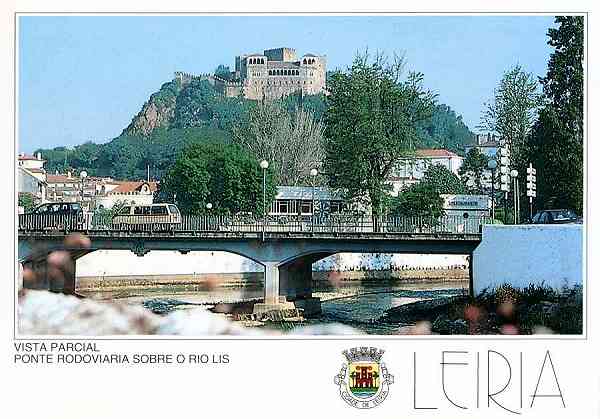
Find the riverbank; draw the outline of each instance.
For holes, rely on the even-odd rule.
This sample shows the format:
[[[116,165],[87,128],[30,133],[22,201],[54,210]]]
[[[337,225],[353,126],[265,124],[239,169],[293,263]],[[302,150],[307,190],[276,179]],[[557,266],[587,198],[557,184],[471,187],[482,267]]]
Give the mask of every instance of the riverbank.
[[[177,274],[172,275],[86,276],[77,277],[77,289],[82,292],[132,290],[137,289],[158,289],[168,287],[187,287],[189,291],[202,291],[221,287],[226,288],[233,288],[262,286],[264,276],[262,272],[244,272],[242,273],[223,273],[219,274],[209,273]],[[348,283],[359,283],[367,281],[402,281],[407,283],[428,282],[455,282],[468,281],[468,269],[458,268],[441,269],[437,268],[426,269],[400,269],[329,271],[313,271],[313,285]]]
[[[544,286],[531,286],[520,289],[506,284],[492,290],[488,290],[475,297],[463,296],[452,296],[415,302],[390,308],[376,321],[383,324],[394,325],[424,323],[431,333],[448,335],[457,334],[583,334],[583,289],[578,286],[557,290]]]

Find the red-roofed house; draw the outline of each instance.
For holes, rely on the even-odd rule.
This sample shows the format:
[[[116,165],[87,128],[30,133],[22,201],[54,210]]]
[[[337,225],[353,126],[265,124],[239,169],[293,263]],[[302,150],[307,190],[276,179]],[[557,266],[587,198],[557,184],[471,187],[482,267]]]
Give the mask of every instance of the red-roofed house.
[[[18,157],[18,166],[27,169],[31,169],[42,170],[45,162],[41,157],[41,153],[37,153],[37,155],[28,155],[24,153],[20,153]]]
[[[105,193],[97,197],[96,202],[96,208],[110,208],[118,202],[140,205],[149,205],[153,203],[153,199],[154,193],[157,189],[157,182],[139,181],[112,181],[110,185],[117,185],[109,190],[105,189]]]
[[[402,159],[400,163],[392,175],[389,181],[393,188],[392,194],[397,195],[400,190],[412,184],[419,182],[423,177],[428,168],[432,165],[442,165],[452,172],[458,175],[458,169],[462,166],[464,158],[450,151],[443,149],[420,149],[415,151],[415,157],[411,158]]]

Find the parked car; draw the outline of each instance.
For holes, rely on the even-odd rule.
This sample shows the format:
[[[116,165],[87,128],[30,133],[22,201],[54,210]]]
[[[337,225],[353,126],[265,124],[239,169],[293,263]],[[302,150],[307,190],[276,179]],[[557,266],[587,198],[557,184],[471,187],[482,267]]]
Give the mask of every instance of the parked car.
[[[83,228],[85,223],[85,219],[83,211],[79,203],[59,202],[61,203],[47,203],[39,205],[27,214],[33,215],[28,222],[33,223],[35,228],[48,229],[64,229],[75,230]]]
[[[551,210],[547,210],[541,211],[535,214],[532,220],[532,224],[554,224],[577,223],[581,223],[582,219],[575,214],[572,210],[564,209],[553,209]]]

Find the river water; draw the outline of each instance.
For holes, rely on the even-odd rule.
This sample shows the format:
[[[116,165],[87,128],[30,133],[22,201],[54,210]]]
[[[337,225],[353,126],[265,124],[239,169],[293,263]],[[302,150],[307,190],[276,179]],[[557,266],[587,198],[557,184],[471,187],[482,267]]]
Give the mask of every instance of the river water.
[[[265,327],[287,330],[308,325],[339,323],[351,326],[367,334],[385,335],[398,333],[401,328],[408,325],[399,324],[391,325],[377,322],[378,318],[389,308],[417,301],[463,294],[468,291],[468,282],[464,281],[408,283],[404,282],[380,280],[360,283],[354,282],[335,287],[328,285],[314,285],[313,296],[321,298],[322,304],[322,314],[315,318],[308,319],[300,324],[296,323],[282,324],[271,324]],[[262,286],[246,286],[242,288],[218,288],[210,290],[197,286],[163,286],[146,289],[138,289],[123,291],[100,291],[87,294],[91,297],[99,299],[116,299],[132,304],[141,304],[159,314],[165,314],[175,310],[180,310],[200,306],[209,307],[219,302],[229,303],[262,299]]]

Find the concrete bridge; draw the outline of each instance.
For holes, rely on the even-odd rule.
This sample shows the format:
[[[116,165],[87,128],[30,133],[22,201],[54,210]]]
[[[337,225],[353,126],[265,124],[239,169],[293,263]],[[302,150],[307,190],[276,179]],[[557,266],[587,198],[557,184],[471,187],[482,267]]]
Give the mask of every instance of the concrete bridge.
[[[461,217],[408,217],[402,218],[384,217],[378,218],[358,216],[354,217],[343,216],[322,218],[312,217],[270,217],[266,219],[250,219],[242,217],[229,217],[183,216],[181,222],[175,225],[154,223],[146,223],[114,226],[108,221],[88,219],[83,220],[70,216],[26,215],[19,216],[19,242],[18,253],[20,263],[41,272],[47,272],[46,255],[55,250],[68,250],[73,260],[99,249],[130,250],[140,257],[154,250],[175,250],[185,254],[191,251],[223,251],[239,254],[264,266],[264,303],[255,305],[255,312],[294,307],[303,308],[308,312],[316,311],[320,306],[318,299],[313,298],[311,289],[312,263],[336,253],[383,253],[454,254],[471,255],[480,242],[482,226],[488,221],[484,218],[468,219]],[[92,240],[89,248],[65,248],[64,239],[74,231],[84,234]],[[42,287],[68,293],[74,292],[76,287],[74,268],[62,284],[42,283]]]

